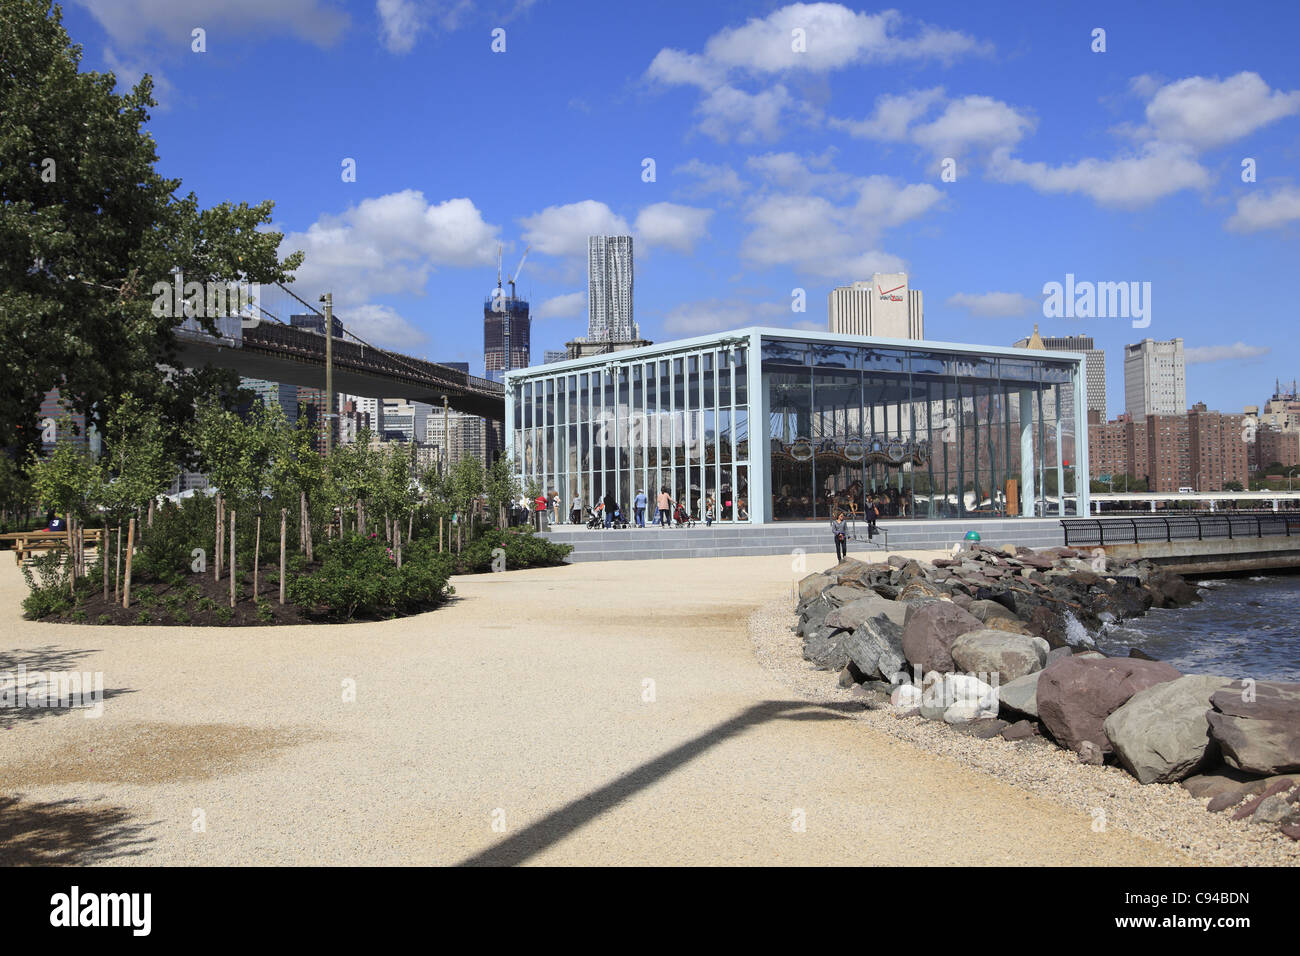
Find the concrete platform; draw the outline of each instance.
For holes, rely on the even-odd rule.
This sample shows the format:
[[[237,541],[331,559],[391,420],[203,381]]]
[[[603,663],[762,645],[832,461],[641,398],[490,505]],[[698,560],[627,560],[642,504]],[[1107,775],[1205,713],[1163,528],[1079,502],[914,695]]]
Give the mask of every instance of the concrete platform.
[[[788,554],[800,549],[810,553],[834,553],[834,545],[827,521],[756,526],[742,525],[721,525],[666,529],[662,528],[591,530],[581,526],[554,526],[545,533],[552,540],[574,546],[570,562]],[[885,533],[868,542],[865,522],[850,531],[858,537],[848,542],[850,555],[881,554],[905,550],[946,550],[962,540],[969,530],[978,531],[984,544],[1015,544],[1030,547],[1049,547],[1063,545],[1063,534],[1059,519],[1008,519],[936,520],[932,521],[895,519],[879,523],[878,528]]]

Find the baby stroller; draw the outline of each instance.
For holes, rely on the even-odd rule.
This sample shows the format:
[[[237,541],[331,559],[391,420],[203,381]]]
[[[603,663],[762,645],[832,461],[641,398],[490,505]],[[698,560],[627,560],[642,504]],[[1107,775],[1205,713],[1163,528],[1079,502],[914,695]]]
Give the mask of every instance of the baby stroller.
[[[615,529],[626,529],[629,524],[621,508],[615,509],[612,521],[612,527]]]
[[[693,527],[695,521],[691,517],[682,504],[678,503],[674,513],[674,520],[677,526]]]
[[[598,529],[603,528],[603,515],[590,507],[587,510],[588,519],[586,522],[585,527],[589,529]]]

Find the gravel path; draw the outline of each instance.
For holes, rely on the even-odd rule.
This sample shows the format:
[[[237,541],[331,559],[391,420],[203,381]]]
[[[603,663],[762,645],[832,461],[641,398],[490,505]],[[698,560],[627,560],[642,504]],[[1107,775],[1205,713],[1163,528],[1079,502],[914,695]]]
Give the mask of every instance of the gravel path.
[[[1187,855],[1195,865],[1300,865],[1300,844],[1278,833],[1277,828],[1231,820],[1231,813],[1208,813],[1205,808],[1208,799],[1196,799],[1179,784],[1142,785],[1119,767],[1081,765],[1074,755],[1038,738],[1013,743],[997,738],[981,741],[954,731],[945,724],[917,717],[895,718],[888,703],[867,709],[859,703],[855,715],[869,735],[896,739],[990,775],[1019,789],[1084,813],[1099,826],[1131,833]],[[800,638],[790,629],[794,622],[793,601],[784,599],[767,603],[750,617],[749,630],[759,661],[798,696],[811,700],[852,701],[849,691],[838,687],[836,674],[817,670],[803,658]]]
[[[436,612],[402,620],[328,627],[193,628],[44,625],[20,620],[23,585],[11,561],[0,561],[0,668],[100,671],[110,695],[98,720],[70,711],[0,710],[0,863],[239,864],[914,864],[1185,864],[1179,848],[1113,826],[1095,833],[1086,807],[1024,789],[875,729],[823,673],[796,693],[785,680],[798,675],[798,653],[769,636],[757,659],[747,626],[753,613],[808,572],[832,565],[831,555],[711,559],[599,563],[460,578],[457,600]],[[770,617],[774,634],[791,622]]]

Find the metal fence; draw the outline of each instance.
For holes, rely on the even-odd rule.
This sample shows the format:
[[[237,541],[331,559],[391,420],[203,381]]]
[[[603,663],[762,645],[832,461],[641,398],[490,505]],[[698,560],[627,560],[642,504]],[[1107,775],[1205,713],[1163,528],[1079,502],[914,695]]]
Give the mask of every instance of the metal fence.
[[[1088,519],[1061,519],[1066,547],[1102,546],[1106,545],[1215,539],[1254,538],[1269,536],[1300,536],[1300,514],[1270,512],[1217,514],[1209,513],[1159,516],[1155,515]]]

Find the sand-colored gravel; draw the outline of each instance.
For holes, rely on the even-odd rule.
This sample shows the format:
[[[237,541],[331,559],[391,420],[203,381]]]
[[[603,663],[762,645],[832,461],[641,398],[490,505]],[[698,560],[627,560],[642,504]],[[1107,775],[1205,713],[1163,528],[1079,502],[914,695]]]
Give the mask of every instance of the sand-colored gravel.
[[[451,864],[464,862],[568,864],[1174,864],[1190,862],[1178,849],[1111,826],[1098,833],[1089,812],[1028,791],[870,727],[823,673],[821,700],[796,691],[761,662],[747,628],[754,613],[789,593],[796,579],[834,563],[829,555],[808,557],[806,567],[785,556],[586,564],[457,579],[458,600],[439,611],[410,619],[362,625],[224,629],[42,625],[20,620],[22,582],[10,560],[0,560],[0,672],[15,667],[101,671],[110,695],[98,720],[74,712],[0,711],[0,863],[95,862],[119,864]]]

